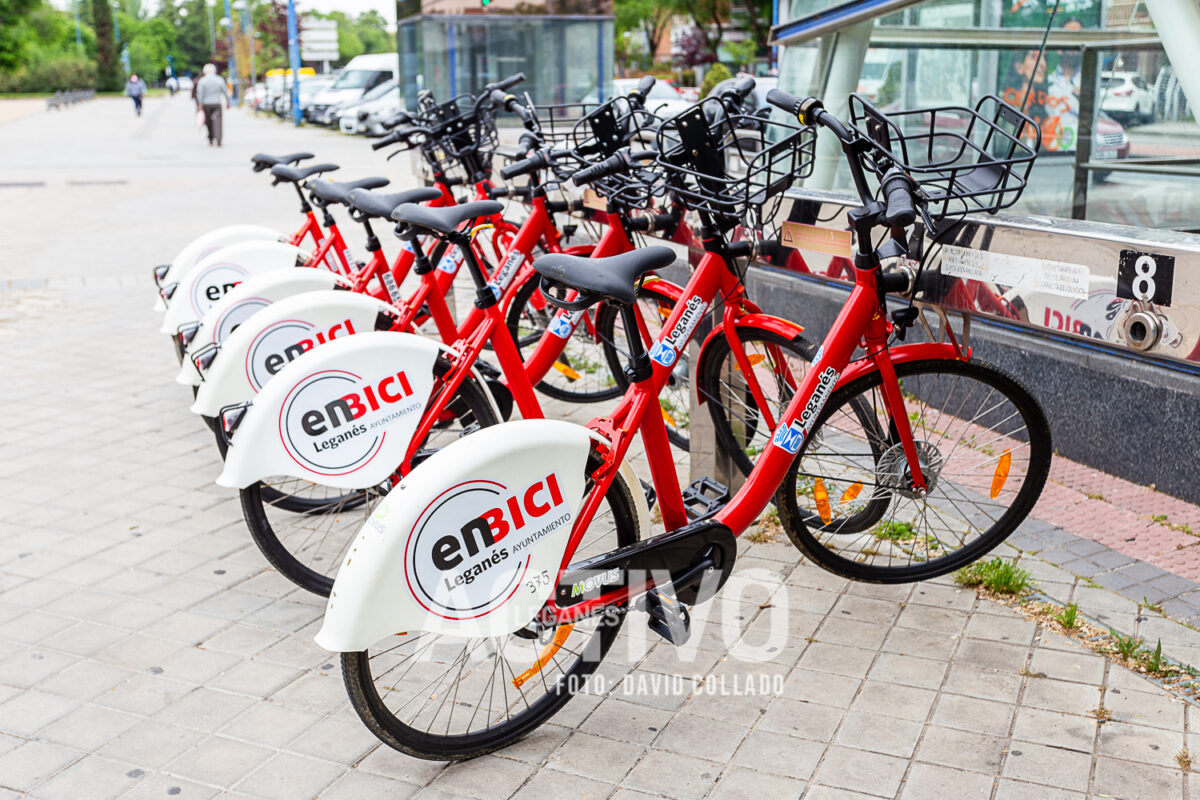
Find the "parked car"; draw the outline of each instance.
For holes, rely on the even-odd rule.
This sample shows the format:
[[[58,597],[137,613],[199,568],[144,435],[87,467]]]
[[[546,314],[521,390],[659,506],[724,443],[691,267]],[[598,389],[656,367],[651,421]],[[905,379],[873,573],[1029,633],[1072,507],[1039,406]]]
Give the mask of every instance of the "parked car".
[[[1092,161],[1124,159],[1128,157],[1130,149],[1130,140],[1124,127],[1106,113],[1102,113],[1098,116],[1093,136],[1093,143],[1091,157]],[[1097,181],[1103,181],[1111,172],[1102,170],[1092,170],[1092,177]]]
[[[340,104],[359,99],[368,91],[389,80],[398,79],[399,57],[397,53],[379,53],[358,56],[350,60],[341,72],[336,81],[314,97],[305,108],[305,119],[327,125],[333,122],[330,110]]]
[[[657,80],[646,98],[645,107],[660,117],[668,117],[673,116],[690,106],[692,102],[686,99],[683,93],[667,80]],[[613,80],[613,94],[604,96],[606,101],[613,96],[623,96],[636,88],[640,79],[630,79],[622,78]],[[595,104],[600,102],[598,91],[594,90],[583,97],[582,102]]]
[[[194,81],[192,77],[187,75],[177,77],[178,85],[178,89],[190,93],[194,86]]]
[[[313,98],[332,85],[334,81],[333,76],[320,76],[306,78],[302,75],[299,86],[299,101],[302,114],[311,103]],[[291,113],[291,82],[289,77],[282,96],[276,99],[274,105],[275,112],[281,116],[288,117]]]
[[[381,126],[383,121],[393,116],[403,109],[398,80],[389,80],[366,93],[360,101],[338,107],[336,116],[338,129],[345,134],[365,133],[369,135],[382,135],[385,129]]]
[[[1154,90],[1136,72],[1117,72],[1103,71],[1101,75],[1101,110],[1115,119],[1125,122],[1148,122],[1154,120],[1156,103]]]

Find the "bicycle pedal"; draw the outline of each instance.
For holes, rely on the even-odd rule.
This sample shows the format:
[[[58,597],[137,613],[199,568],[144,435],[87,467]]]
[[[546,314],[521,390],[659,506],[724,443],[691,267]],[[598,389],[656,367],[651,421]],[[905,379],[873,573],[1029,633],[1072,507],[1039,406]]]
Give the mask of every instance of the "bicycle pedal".
[[[656,589],[643,596],[642,606],[649,616],[648,627],[667,641],[678,647],[685,645],[690,637],[690,614],[687,608],[675,599]]]
[[[652,484],[644,480],[638,479],[644,491],[648,509],[652,510],[656,503],[656,492]]]
[[[705,519],[714,514],[729,502],[731,495],[728,487],[709,477],[701,477],[688,485],[682,492],[682,498],[689,521],[697,521]]]

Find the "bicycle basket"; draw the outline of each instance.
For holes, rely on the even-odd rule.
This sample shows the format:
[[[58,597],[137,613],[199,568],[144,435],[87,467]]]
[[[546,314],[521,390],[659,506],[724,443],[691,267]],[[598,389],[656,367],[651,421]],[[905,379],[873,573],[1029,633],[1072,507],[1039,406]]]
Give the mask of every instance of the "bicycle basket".
[[[657,134],[659,161],[667,175],[669,188],[687,208],[707,214],[721,227],[728,228],[741,223],[760,229],[764,219],[773,216],[785,190],[812,172],[816,137],[811,127],[773,121],[740,112],[732,103],[711,97],[660,124]]]
[[[851,124],[872,146],[865,156],[872,169],[881,176],[892,163],[906,171],[921,187],[930,216],[937,219],[953,213],[994,212],[1015,204],[1024,189],[1040,143],[1040,128],[1031,118],[991,94],[981,98],[974,108],[947,106],[883,113],[857,94],[850,95]]]
[[[593,103],[572,103],[574,104],[532,105],[544,142],[551,147],[563,147],[571,142],[576,125],[599,106]]]
[[[657,117],[622,96],[618,96],[594,108],[575,124],[569,142],[575,154],[581,161],[595,163],[608,157],[627,146],[635,150],[651,149],[655,140],[655,128],[661,123]],[[598,179],[589,184],[592,189],[606,200],[614,212],[644,210],[653,206],[656,199],[665,195],[665,184],[661,169],[656,163],[644,167]]]
[[[490,103],[485,103],[476,111],[475,98],[470,95],[461,95],[441,105],[429,107],[422,116],[432,131],[429,142],[425,144],[426,154],[434,168],[444,171],[460,163],[469,171],[490,172],[492,157],[499,142],[495,111]]]

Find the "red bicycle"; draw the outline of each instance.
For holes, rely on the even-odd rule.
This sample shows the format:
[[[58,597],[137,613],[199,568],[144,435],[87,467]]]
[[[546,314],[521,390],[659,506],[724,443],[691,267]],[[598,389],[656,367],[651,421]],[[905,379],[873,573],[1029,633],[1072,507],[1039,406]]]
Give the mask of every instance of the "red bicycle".
[[[503,747],[533,730],[563,706],[600,664],[630,609],[645,610],[652,629],[677,645],[688,639],[688,605],[711,598],[733,572],[737,540],[773,498],[789,536],[813,560],[841,576],[881,582],[913,581],[945,574],[989,552],[1025,518],[1045,484],[1051,455],[1050,432],[1039,404],[1015,378],[974,358],[964,341],[897,343],[917,320],[912,310],[889,313],[885,293],[911,291],[913,275],[881,270],[881,261],[907,251],[905,229],[920,213],[928,225],[955,212],[955,202],[974,210],[995,210],[1015,203],[1036,153],[1021,142],[1033,120],[990,96],[973,109],[928,109],[898,122],[854,97],[855,123],[848,127],[824,111],[819,101],[772,91],[767,99],[809,125],[772,132],[742,180],[730,179],[717,161],[724,133],[711,119],[733,111],[708,100],[662,125],[658,163],[674,177],[673,190],[702,218],[706,251],[659,339],[648,350],[631,334],[630,388],[617,410],[580,430],[564,423],[510,422],[448,446],[408,476],[405,510],[383,509],[376,529],[363,528],[357,557],[342,569],[317,643],[339,651],[350,700],[362,719],[383,742],[410,755],[434,759],[470,758]],[[851,213],[857,239],[854,288],[779,420],[773,437],[738,494],[694,520],[687,514],[656,398],[693,330],[691,316],[740,283],[736,258],[747,250],[725,240],[741,216],[809,170],[816,129],[823,126],[841,141],[862,205]],[[561,307],[578,310],[602,301],[619,306],[625,326],[634,331],[635,284],[670,255],[663,248],[648,248],[618,259],[581,259],[551,254],[536,263],[547,295]],[[619,469],[638,434],[643,441],[666,532],[644,539],[638,488]],[[965,117],[964,127],[940,130],[936,122],[949,112]],[[885,201],[876,201],[867,173],[877,176]],[[888,234],[876,248],[870,235],[879,228]],[[628,169],[628,159],[608,162],[611,170]],[[470,488],[483,498],[459,497]]]

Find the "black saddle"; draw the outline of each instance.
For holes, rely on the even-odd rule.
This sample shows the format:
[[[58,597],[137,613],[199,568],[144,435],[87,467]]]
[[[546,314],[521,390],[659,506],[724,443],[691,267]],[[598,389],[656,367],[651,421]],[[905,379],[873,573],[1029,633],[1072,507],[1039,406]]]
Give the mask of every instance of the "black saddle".
[[[262,153],[258,153],[252,156],[253,170],[259,172],[275,165],[286,165],[295,164],[303,160],[314,158],[313,154],[306,152],[299,152],[283,155],[274,155]]]
[[[388,185],[390,181],[386,178],[380,177],[369,177],[353,181],[339,182],[322,180],[310,181],[304,184],[314,202],[323,207],[332,203],[346,204],[348,194],[357,189],[374,189]]]
[[[671,265],[676,259],[674,251],[667,247],[655,246],[640,249],[616,256],[604,258],[583,257],[564,254],[550,254],[537,258],[533,264],[534,270],[553,283],[578,290],[583,295],[579,302],[585,305],[604,299],[631,305],[636,301],[636,283],[643,275]]]
[[[435,208],[407,203],[396,208],[391,214],[391,220],[407,223],[414,227],[425,229],[436,233],[449,234],[457,230],[462,223],[473,219],[492,216],[501,213],[505,207],[500,203],[493,201],[476,201],[459,205]]]
[[[369,191],[361,188],[350,191],[347,196],[347,204],[354,209],[367,217],[390,219],[392,213],[397,207],[406,203],[425,203],[441,197],[442,193],[436,189],[423,187],[404,191],[384,194]]]
[[[323,163],[304,167],[294,167],[278,164],[271,167],[271,174],[279,181],[298,183],[313,175],[339,169],[339,166],[331,163]]]

